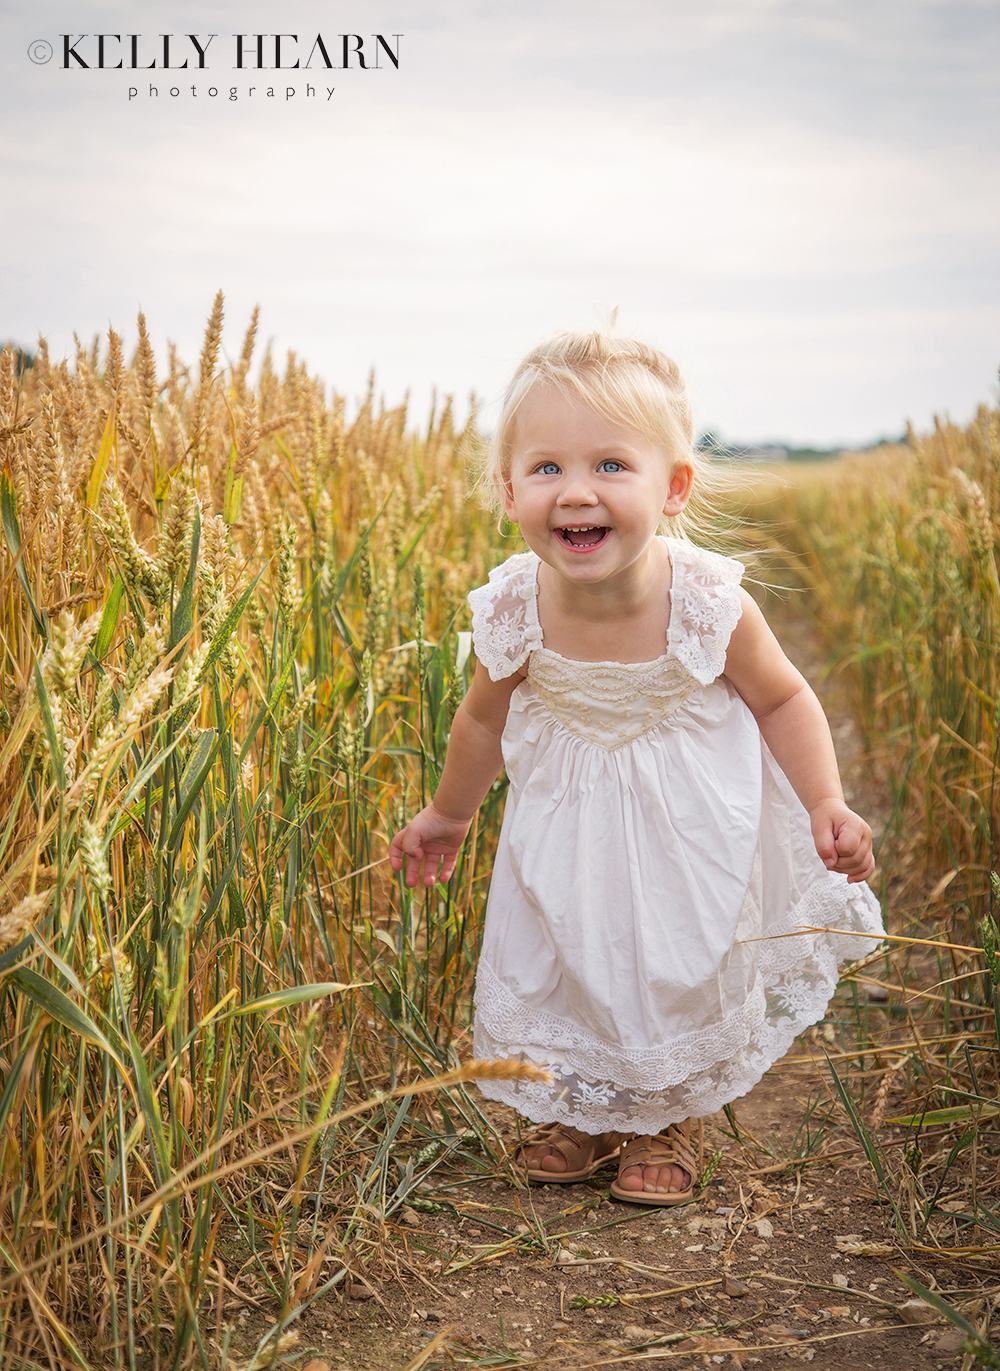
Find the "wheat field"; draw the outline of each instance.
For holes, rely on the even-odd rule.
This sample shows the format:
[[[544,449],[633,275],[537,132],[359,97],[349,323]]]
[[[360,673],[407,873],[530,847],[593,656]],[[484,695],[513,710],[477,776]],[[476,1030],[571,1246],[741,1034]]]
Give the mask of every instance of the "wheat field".
[[[4,1366],[226,1366],[236,1251],[243,1287],[276,1312],[254,1363],[263,1365],[300,1312],[361,1269],[404,1271],[407,1255],[392,1238],[392,1215],[442,1157],[493,1166],[497,1140],[466,1087],[470,989],[504,783],[492,788],[449,886],[413,896],[387,870],[388,835],[435,787],[453,714],[469,682],[470,645],[464,596],[510,549],[468,495],[476,416],[457,432],[447,400],[417,430],[405,409],[376,404],[373,384],[354,418],[297,357],[255,360],[256,312],[234,365],[219,364],[224,301],[218,296],[196,368],[156,362],[141,314],[130,361],[116,333],[56,363],[43,346],[21,374],[12,349],[0,361],[0,678],[0,1248],[0,1359]],[[937,936],[944,983],[920,1010],[942,1040],[902,1070],[915,1111],[981,1110],[996,1094],[997,959],[991,923],[997,825],[998,413],[985,408],[967,431],[944,425],[897,453],[858,457],[776,486],[762,476],[745,495],[755,540],[781,555],[860,692],[862,722],[897,797],[880,867],[893,888],[900,936]],[[882,1051],[859,1027],[859,1056]]]

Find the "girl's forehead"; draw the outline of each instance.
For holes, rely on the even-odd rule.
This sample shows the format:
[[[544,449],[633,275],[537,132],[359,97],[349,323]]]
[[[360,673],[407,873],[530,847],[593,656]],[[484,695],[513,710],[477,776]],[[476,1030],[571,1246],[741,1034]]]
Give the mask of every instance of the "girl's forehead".
[[[584,393],[549,379],[539,379],[526,391],[518,407],[516,417],[546,412],[585,411],[598,415],[599,411],[596,402],[590,402]]]
[[[515,414],[512,431],[513,447],[518,447],[559,437],[567,439],[585,437],[594,441],[619,442],[635,445],[647,445],[650,440],[649,436],[605,413],[583,395],[551,382],[541,382],[531,388],[524,397]]]

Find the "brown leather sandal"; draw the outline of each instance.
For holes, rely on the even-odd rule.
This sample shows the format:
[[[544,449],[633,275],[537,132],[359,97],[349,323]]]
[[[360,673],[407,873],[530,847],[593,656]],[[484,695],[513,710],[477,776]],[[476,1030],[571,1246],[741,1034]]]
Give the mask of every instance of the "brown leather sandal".
[[[615,1180],[610,1187],[610,1192],[616,1199],[627,1202],[664,1207],[687,1204],[693,1200],[695,1188],[699,1181],[703,1155],[703,1123],[698,1119],[697,1155],[691,1142],[691,1128],[692,1120],[688,1119],[671,1125],[657,1135],[638,1135],[622,1145],[619,1158],[618,1179],[629,1166],[652,1166],[675,1165],[681,1167],[690,1177],[689,1187],[682,1191],[660,1191],[624,1190]]]
[[[566,1184],[586,1179],[601,1167],[618,1158],[621,1135],[616,1133],[593,1135],[579,1134],[565,1126],[554,1122],[538,1126],[522,1139],[512,1155],[514,1163],[523,1169],[528,1179],[536,1182]],[[566,1159],[566,1171],[551,1171],[527,1166],[526,1150],[540,1145],[546,1145]]]

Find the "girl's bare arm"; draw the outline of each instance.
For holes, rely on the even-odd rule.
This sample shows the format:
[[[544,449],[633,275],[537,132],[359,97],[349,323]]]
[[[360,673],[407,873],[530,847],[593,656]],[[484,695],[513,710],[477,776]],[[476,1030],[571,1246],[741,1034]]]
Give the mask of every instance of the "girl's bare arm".
[[[865,880],[874,869],[871,828],[845,804],[831,733],[822,707],[808,683],[785,655],[754,600],[741,589],[743,613],[730,641],[725,673],[753,713],[766,743],[809,813],[817,852],[829,869],[846,873],[850,882]]]
[[[519,673],[494,683],[485,668],[477,666],[468,692],[453,720],[445,765],[434,799],[393,838],[390,847],[390,862],[394,871],[405,869],[406,884],[414,886],[421,877],[426,885],[448,880],[456,864],[459,851],[478,808],[502,767],[501,739],[513,691],[523,678]]]

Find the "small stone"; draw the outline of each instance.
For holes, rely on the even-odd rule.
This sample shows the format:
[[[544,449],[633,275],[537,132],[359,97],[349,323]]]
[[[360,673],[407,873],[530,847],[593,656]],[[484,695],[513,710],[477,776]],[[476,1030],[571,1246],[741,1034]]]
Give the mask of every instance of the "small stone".
[[[752,1224],[759,1238],[769,1239],[774,1236],[773,1224],[767,1219],[759,1219]]]
[[[356,1301],[366,1301],[372,1299],[374,1293],[371,1289],[364,1285],[359,1283],[355,1283],[351,1285],[350,1294],[350,1299]]]
[[[832,1283],[835,1287],[843,1289],[849,1288],[849,1281],[846,1275],[842,1273],[835,1273],[832,1277]]]
[[[897,1313],[904,1323],[915,1325],[934,1323],[938,1317],[934,1308],[921,1299],[913,1298],[897,1306]]]
[[[400,1207],[399,1216],[399,1221],[406,1226],[415,1227],[419,1227],[421,1223],[419,1216],[411,1207],[404,1205]]]
[[[574,1254],[565,1248],[561,1248],[557,1253],[555,1259],[557,1263],[569,1263],[575,1260]]]
[[[937,1350],[949,1354],[962,1350],[965,1336],[958,1328],[950,1327],[940,1333],[934,1345]]]
[[[494,1287],[494,1295],[504,1295],[513,1296],[515,1292],[511,1286],[507,1284],[502,1284]]]
[[[425,1312],[425,1321],[442,1322],[446,1318],[445,1314],[438,1310],[432,1309]]]
[[[830,1317],[841,1318],[849,1318],[851,1312],[849,1306],[839,1305],[831,1305],[828,1311]]]
[[[687,1310],[694,1308],[695,1302],[686,1296],[682,1296],[678,1302],[679,1306],[684,1309]]]
[[[728,1275],[724,1275],[722,1281],[722,1289],[723,1293],[731,1298],[739,1298],[744,1296],[749,1293],[749,1287],[742,1282],[733,1278]]]
[[[330,1363],[324,1359],[313,1358],[302,1367],[302,1371],[331,1371]]]
[[[627,1343],[636,1343],[648,1341],[650,1336],[647,1330],[637,1325],[631,1324],[625,1326],[621,1335],[622,1339]]]

